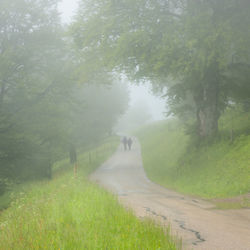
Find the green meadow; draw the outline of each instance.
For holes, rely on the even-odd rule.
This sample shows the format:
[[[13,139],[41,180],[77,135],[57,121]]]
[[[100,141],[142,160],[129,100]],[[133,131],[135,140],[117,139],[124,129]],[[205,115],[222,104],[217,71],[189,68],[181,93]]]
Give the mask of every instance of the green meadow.
[[[191,142],[191,136],[187,135],[183,126],[180,121],[173,120],[151,124],[137,132],[142,148],[142,154],[144,167],[149,178],[155,182],[168,188],[187,194],[196,195],[205,198],[226,198],[238,196],[246,194],[250,192],[250,134],[249,136],[250,113],[245,113],[237,116],[237,119],[233,119],[233,123],[229,122],[232,115],[232,110],[223,116],[220,121],[220,133],[217,139],[212,143],[196,146]],[[249,206],[249,200],[243,199],[241,202],[240,207]],[[232,206],[239,207],[239,205],[232,204]],[[232,139],[232,127],[234,136]]]
[[[80,155],[79,162],[78,176],[74,179],[73,168],[69,164],[67,159],[57,163],[54,167],[54,176],[52,181],[42,181],[38,183],[31,183],[22,187],[15,195],[16,199],[12,201],[10,207],[2,212],[0,216],[0,249],[66,249],[64,250],[76,249],[177,249],[175,240],[169,236],[169,229],[165,229],[149,220],[140,220],[134,216],[132,212],[128,211],[119,204],[116,197],[88,181],[87,176],[111,155],[114,151],[118,144],[118,139],[112,139],[99,147]]]

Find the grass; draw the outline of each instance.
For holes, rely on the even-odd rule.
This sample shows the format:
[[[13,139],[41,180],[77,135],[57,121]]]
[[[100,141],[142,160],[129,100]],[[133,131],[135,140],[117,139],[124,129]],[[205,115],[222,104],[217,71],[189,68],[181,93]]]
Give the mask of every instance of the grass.
[[[83,152],[82,154],[78,155],[78,160],[79,168],[83,168],[84,170],[85,175],[87,175],[94,171],[102,163],[112,154],[117,147],[119,142],[119,138],[115,137],[111,137],[105,141],[100,145],[87,150],[87,151],[82,150]],[[69,159],[65,159],[63,160],[58,162],[54,164],[53,169],[53,175],[54,177],[68,171],[69,167]],[[73,166],[72,168],[72,173],[73,171]]]
[[[0,249],[75,249],[176,249],[175,243],[169,235],[169,230],[163,228],[149,220],[142,221],[136,218],[130,211],[126,211],[117,201],[117,198],[87,180],[87,175],[103,162],[114,150],[117,145],[117,140],[112,146],[103,145],[98,149],[92,150],[92,158],[90,162],[89,152],[82,154],[79,158],[79,168],[78,177],[74,179],[72,169],[65,170],[71,166],[65,161],[61,161],[55,165],[55,176],[53,181],[44,181],[27,185],[7,210],[3,211],[0,217]]]
[[[232,201],[234,202],[226,201],[218,201],[220,202],[216,201],[214,202],[216,206],[217,209],[223,209],[221,210],[230,209],[234,209],[249,208],[250,206],[250,200],[248,199],[244,199],[244,198],[240,201]]]
[[[100,145],[87,150],[82,149],[81,151],[85,153],[78,155],[80,166],[84,163],[84,170],[86,175],[93,171],[106,159],[107,155],[110,155],[117,146],[119,140],[115,137],[110,137]],[[0,211],[1,211],[9,207],[11,201],[15,199],[18,194],[20,189],[28,189],[25,187],[37,181],[29,181],[29,182],[18,184],[14,184],[14,182],[9,184],[9,191],[5,192],[4,194],[0,196]],[[67,172],[70,168],[73,173],[73,166],[69,166],[69,158],[56,162],[53,166],[53,179],[57,176]]]
[[[199,196],[205,198],[223,198],[241,195],[250,192],[250,135],[239,133],[236,125],[234,130],[237,135],[232,143],[230,140],[230,127],[227,123],[224,117],[224,129],[222,132],[223,136],[211,145],[196,148],[190,144],[190,137],[186,135],[180,122],[176,121],[162,122],[150,125],[141,130],[137,133],[142,146],[142,153],[144,168],[149,178],[155,182],[167,187],[183,193]],[[245,207],[249,207],[249,201],[239,202]],[[250,120],[244,113],[244,119]],[[241,131],[243,126],[241,123],[240,129]]]

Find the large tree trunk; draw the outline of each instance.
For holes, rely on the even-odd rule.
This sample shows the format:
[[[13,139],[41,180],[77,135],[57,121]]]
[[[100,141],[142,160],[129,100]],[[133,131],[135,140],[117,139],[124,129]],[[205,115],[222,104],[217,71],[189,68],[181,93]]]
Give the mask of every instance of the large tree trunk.
[[[195,97],[195,101],[197,106],[197,117],[198,129],[198,133],[201,138],[208,138],[216,135],[218,130],[219,109],[218,105],[219,89],[219,83],[217,63],[213,63],[208,69],[204,77],[204,81],[199,91],[199,94]]]

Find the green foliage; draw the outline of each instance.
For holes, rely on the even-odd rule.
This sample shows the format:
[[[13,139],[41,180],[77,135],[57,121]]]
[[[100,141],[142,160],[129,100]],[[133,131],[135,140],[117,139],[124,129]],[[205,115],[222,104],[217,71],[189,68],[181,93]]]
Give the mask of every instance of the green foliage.
[[[250,131],[250,113],[245,111],[245,106],[244,104],[242,105],[234,105],[233,104],[231,108],[226,109],[223,115],[219,121],[220,136],[226,139],[230,139],[232,142],[236,136],[237,137],[241,135],[249,135]]]
[[[168,249],[177,249],[175,242],[169,235],[169,230],[163,228],[149,220],[142,221],[136,218],[130,211],[126,211],[122,206],[118,204],[117,198],[98,187],[88,182],[85,175],[89,172],[88,163],[85,156],[90,152],[87,152],[80,157],[80,171],[77,179],[73,178],[73,174],[68,171],[62,173],[53,181],[49,182],[45,181],[30,185],[26,191],[21,193],[16,201],[12,203],[11,207],[2,213],[0,219],[0,235],[1,239],[0,246],[1,249],[80,249]],[[117,141],[107,152],[108,148],[104,145],[98,149],[104,148],[103,153],[102,162],[117,145]],[[64,168],[65,162],[57,163],[57,169]]]
[[[102,71],[100,77],[87,81],[91,83],[107,85],[107,87],[80,87],[77,83],[82,83],[82,75],[78,71],[81,60],[79,59],[80,55],[72,47],[71,40],[65,34],[64,30],[59,21],[59,16],[57,12],[57,0],[50,0],[46,1],[40,0],[35,1],[23,0],[2,0],[0,4],[0,179],[8,178],[11,180],[20,181],[36,178],[51,178],[51,167],[56,160],[64,158],[68,152],[69,145],[73,143],[75,147],[82,147],[88,144],[95,144],[109,133],[120,114],[125,111],[128,100],[127,88],[116,85],[112,76]],[[2,184],[0,188],[0,193],[4,191],[6,185]],[[86,75],[94,75],[85,71]]]
[[[204,144],[197,148],[191,143],[190,136],[186,135],[182,125],[176,121],[170,121],[165,123],[153,125],[138,132],[138,135],[142,145],[142,152],[144,167],[149,178],[158,183],[169,188],[172,188],[180,192],[197,195],[205,198],[226,197],[241,195],[249,192],[250,188],[250,167],[249,156],[250,144],[250,135],[243,135],[236,137],[232,144],[229,131],[226,137],[224,136],[210,144]],[[225,135],[225,131],[221,134]]]
[[[67,68],[65,68],[63,51],[65,46],[62,37],[62,31],[56,11],[56,1],[38,1],[32,2],[24,0],[15,1],[13,0],[9,1],[3,0],[0,4],[1,19],[0,30],[0,59],[1,63],[0,72],[0,164],[0,178],[20,179],[24,179],[36,176],[46,177],[50,177],[50,168],[53,160],[51,155],[55,152],[60,153],[61,151],[55,146],[64,131],[65,127],[60,125],[64,122],[62,110],[59,106],[62,102],[62,84],[67,92],[67,81],[63,81],[61,86],[59,87],[64,76],[60,73]]]
[[[250,42],[249,29],[250,22],[249,13],[250,6],[249,1],[243,0],[239,2],[235,0],[209,1],[186,0],[182,1],[176,0],[170,1],[146,0],[127,1],[97,0],[92,1],[82,0],[76,23],[71,27],[75,42],[79,49],[98,63],[99,67],[103,67],[107,70],[117,70],[124,73],[137,80],[143,80],[148,79],[162,88],[168,87],[167,95],[170,108],[173,113],[179,115],[187,114],[197,118],[197,134],[201,137],[210,137],[216,134],[218,127],[218,120],[221,113],[228,104],[230,100],[241,101],[249,95],[249,46]]]

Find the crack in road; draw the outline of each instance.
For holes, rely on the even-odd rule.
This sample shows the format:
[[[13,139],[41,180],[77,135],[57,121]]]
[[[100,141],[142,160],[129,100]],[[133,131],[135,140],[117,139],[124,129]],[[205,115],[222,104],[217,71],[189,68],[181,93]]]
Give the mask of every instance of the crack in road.
[[[185,227],[185,222],[177,220],[173,220],[178,223],[180,228],[182,228],[184,230],[194,233],[196,237],[198,240],[191,243],[194,245],[196,245],[200,243],[205,242],[205,239],[201,237],[200,233],[199,232],[189,228]]]
[[[187,231],[194,233],[194,234],[197,239],[197,240],[192,242],[193,245],[196,245],[200,243],[205,242],[205,239],[201,237],[200,233],[199,232],[192,229],[188,228],[185,226],[185,222],[178,220],[173,220],[178,223],[179,227],[184,230]],[[147,210],[145,211],[148,212],[155,216],[162,218],[165,221],[167,221],[167,217],[163,215],[156,213],[155,211],[148,207],[143,207]]]
[[[146,211],[151,213],[155,216],[160,217],[164,220],[166,221],[167,219],[167,217],[163,215],[158,214],[154,211],[152,210],[148,207],[143,207],[147,210]]]

